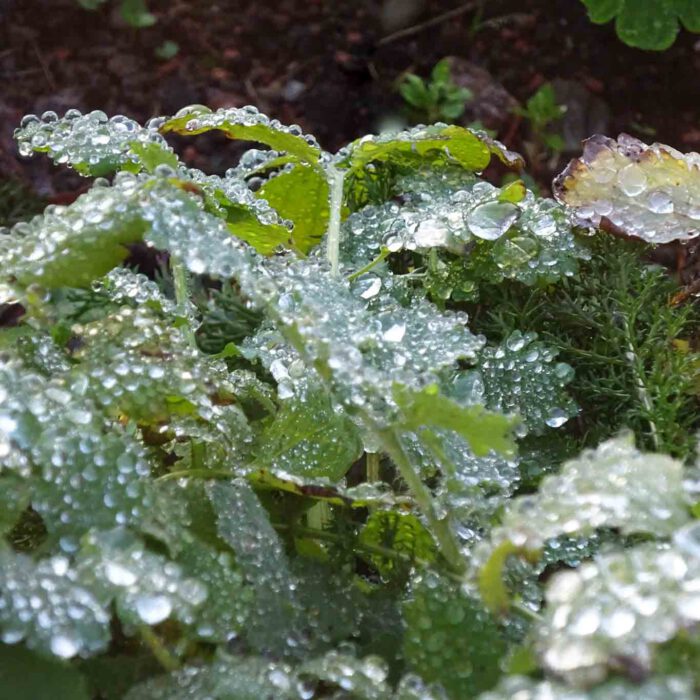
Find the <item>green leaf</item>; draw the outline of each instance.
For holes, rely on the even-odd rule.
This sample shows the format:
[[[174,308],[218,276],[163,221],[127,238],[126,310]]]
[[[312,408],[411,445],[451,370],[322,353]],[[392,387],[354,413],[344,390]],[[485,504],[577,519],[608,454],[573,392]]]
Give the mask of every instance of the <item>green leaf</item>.
[[[300,631],[297,627],[299,610],[295,592],[297,583],[290,570],[287,558],[277,534],[271,525],[266,512],[250,486],[241,478],[231,482],[211,484],[208,494],[217,516],[217,527],[220,536],[234,551],[240,571],[255,590],[255,604],[251,610],[246,636],[251,644],[259,650],[280,654],[297,655],[301,650],[300,645],[292,645]]]
[[[676,11],[678,12],[681,21],[685,28],[692,32],[700,32],[700,5],[693,0],[675,0]]]
[[[149,12],[144,0],[121,0],[120,9],[120,13],[125,22],[130,25],[137,28],[142,28],[152,26],[156,21],[155,16]]]
[[[208,588],[197,579],[185,576],[180,566],[162,556],[147,550],[143,542],[132,533],[124,529],[115,529],[111,531],[91,532],[83,539],[77,562],[77,569],[81,580],[105,606],[115,601],[117,614],[123,622],[136,626],[160,624],[169,618],[189,623],[208,598]]]
[[[24,478],[32,477],[31,492],[32,507],[40,514],[50,534],[56,539],[60,538],[67,549],[77,546],[77,538],[91,527],[112,527],[118,522],[137,523],[151,502],[144,477],[149,467],[144,449],[134,436],[126,434],[119,425],[109,425],[94,403],[83,396],[61,377],[51,380],[26,370],[15,361],[6,361],[0,368],[0,391],[7,397],[3,406],[3,427],[0,433],[4,468]]]
[[[412,514],[386,510],[378,510],[371,513],[359,536],[360,544],[372,547],[380,547],[387,550],[387,555],[377,552],[365,555],[370,562],[385,579],[405,579],[413,565],[418,562],[422,565],[427,565],[435,561],[438,553],[433,538],[416,516]],[[401,559],[389,556],[391,552],[401,555]]]
[[[591,21],[602,24],[608,22],[619,14],[624,4],[625,0],[582,0],[588,11]]]
[[[411,391],[397,385],[394,388],[394,397],[402,412],[404,429],[418,431],[424,428],[439,428],[453,431],[467,440],[475,455],[485,455],[492,450],[511,455],[514,449],[511,433],[514,423],[513,419],[497,413],[489,412],[479,405],[465,407],[441,394],[436,386],[430,386],[420,391]]]
[[[481,132],[475,132],[459,126],[438,125],[420,126],[404,132],[365,137],[352,143],[340,154],[339,167],[349,170],[351,174],[357,174],[366,168],[370,163],[417,168],[429,163],[432,167],[455,165],[472,172],[483,170],[489,163],[493,154],[508,166],[517,167],[521,164],[521,159]]]
[[[4,548],[0,553],[0,625],[5,643],[24,642],[27,647],[45,656],[68,660],[78,655],[91,656],[106,649],[110,639],[108,607],[81,577],[78,571],[71,567],[67,558],[59,555],[36,562],[27,556]]]
[[[75,203],[59,211],[49,211],[29,224],[21,224],[0,241],[0,259],[5,277],[17,280],[13,284],[25,285],[36,284],[49,288],[62,286],[83,287],[121,263],[128,254],[128,245],[143,240],[155,247],[168,250],[193,272],[229,277],[250,253],[233,238],[225,222],[204,211],[201,197],[189,193],[191,183],[164,176],[140,177],[123,173],[112,186],[95,187],[77,199]],[[201,230],[207,230],[207,236],[200,236]],[[251,201],[255,201],[252,193],[248,192]],[[243,208],[249,206],[244,199]]]
[[[448,83],[451,79],[451,70],[450,61],[448,58],[444,58],[436,63],[431,72],[431,79],[437,82]]]
[[[21,155],[29,156],[32,152],[47,153],[57,164],[68,164],[81,174],[87,176],[103,176],[120,169],[125,169],[135,172],[145,169],[151,171],[159,164],[165,164],[173,168],[177,167],[179,160],[165,140],[155,129],[141,127],[137,122],[119,114],[109,119],[102,111],[93,111],[83,115],[77,110],[68,110],[63,118],[46,118],[40,119],[33,115],[26,116],[14,134]]]
[[[270,698],[276,700],[300,700],[296,689],[298,681],[291,667],[287,665],[256,656],[230,656],[220,652],[209,665],[185,667],[167,676],[157,677],[135,687],[125,696],[124,700],[192,700],[196,698],[210,698],[219,700],[258,700]]]
[[[484,405],[491,410],[509,414],[516,413],[522,418],[524,428],[536,435],[543,433],[548,428],[559,428],[579,412],[576,404],[566,392],[565,386],[573,380],[574,372],[569,364],[554,361],[559,351],[538,341],[536,334],[513,331],[503,343],[496,347],[487,347],[481,351],[478,370],[484,386]]]
[[[452,700],[472,697],[494,685],[500,675],[499,662],[505,650],[505,643],[493,618],[473,599],[464,594],[457,585],[428,571],[418,576],[403,607],[406,630],[404,644],[404,654],[408,667],[427,681],[434,681],[443,685]]]
[[[430,102],[430,97],[424,82],[420,77],[412,74],[407,74],[399,86],[399,91],[404,100],[414,107],[421,108],[426,107]]]
[[[249,106],[242,108],[225,108],[212,112],[203,106],[195,106],[181,110],[178,114],[164,122],[159,129],[162,134],[175,133],[187,136],[193,136],[213,130],[220,130],[229,138],[263,143],[276,150],[285,152],[295,156],[302,162],[313,164],[319,160],[321,152],[313,137],[304,136],[297,126],[286,127],[260,113],[255,107]]]
[[[307,391],[282,402],[281,407],[275,418],[260,434],[255,448],[256,462],[270,469],[304,477],[326,477],[332,484],[341,479],[355,460],[362,454],[362,445],[356,427],[345,414],[334,409],[329,395],[319,387],[310,386]]]
[[[673,44],[679,29],[679,19],[689,31],[700,31],[700,11],[697,4],[692,0],[582,0],[592,21],[603,24],[616,17],[616,30],[621,40],[631,46],[648,50],[665,50]]]
[[[306,253],[318,243],[326,230],[329,218],[329,189],[327,179],[321,170],[307,165],[299,164],[289,170],[285,170],[268,179],[256,194],[266,200],[283,217],[292,221],[294,226],[291,236],[294,245],[301,253]]]
[[[664,50],[670,47],[675,40],[679,29],[677,13],[673,3],[666,0],[625,0],[621,10],[616,19],[616,31],[621,40],[630,46],[650,50]]]
[[[689,520],[683,482],[684,476],[682,464],[668,456],[641,452],[635,448],[630,435],[608,440],[595,450],[586,450],[576,459],[565,462],[559,473],[545,476],[536,494],[517,497],[510,502],[503,518],[503,534],[513,542],[529,549],[540,549],[546,540],[563,535],[589,535],[599,528],[618,528],[623,534],[646,533],[657,536],[668,536]]]
[[[692,630],[697,624],[698,591],[700,586],[700,559],[697,555],[700,532],[699,524],[695,522],[676,532],[673,545],[646,543],[629,548],[602,554],[577,569],[559,572],[548,582],[543,622],[537,627],[536,646],[546,669],[570,683],[586,685],[604,678],[615,659],[633,658],[643,672],[649,673],[656,645],[669,641],[685,630]]]
[[[49,697],[53,700],[90,700],[85,680],[74,668],[44,659],[19,646],[10,646],[3,644],[0,648],[0,685],[3,695],[9,700],[39,700]]]

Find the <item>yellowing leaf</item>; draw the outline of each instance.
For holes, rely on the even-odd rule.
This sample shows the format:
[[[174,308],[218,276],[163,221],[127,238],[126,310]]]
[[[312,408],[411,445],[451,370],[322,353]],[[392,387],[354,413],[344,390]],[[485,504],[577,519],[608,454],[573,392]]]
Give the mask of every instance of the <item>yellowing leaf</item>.
[[[585,142],[583,156],[571,162],[554,183],[555,198],[573,208],[580,225],[597,227],[622,233],[639,238],[651,243],[665,243],[676,240],[687,240],[700,236],[700,155],[696,153],[683,154],[670,147],[660,144],[646,145],[633,137],[622,134],[617,141],[600,135],[593,136]]]

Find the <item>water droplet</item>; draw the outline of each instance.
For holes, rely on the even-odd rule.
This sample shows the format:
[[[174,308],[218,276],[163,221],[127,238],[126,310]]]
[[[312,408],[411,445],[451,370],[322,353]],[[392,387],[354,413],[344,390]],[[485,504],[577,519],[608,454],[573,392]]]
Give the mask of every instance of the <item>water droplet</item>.
[[[167,596],[161,595],[145,595],[137,598],[135,605],[135,609],[140,618],[147,624],[154,625],[159,623],[168,618],[172,611],[172,605],[171,601]]]
[[[518,206],[505,202],[490,202],[478,206],[469,213],[466,219],[469,229],[475,236],[487,240],[497,240],[517,221],[519,214]]]

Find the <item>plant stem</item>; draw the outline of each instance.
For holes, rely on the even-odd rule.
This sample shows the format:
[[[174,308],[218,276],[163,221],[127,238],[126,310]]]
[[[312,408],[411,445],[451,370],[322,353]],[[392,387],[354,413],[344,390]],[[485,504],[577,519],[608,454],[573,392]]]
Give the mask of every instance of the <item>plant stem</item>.
[[[368,483],[375,483],[380,481],[380,457],[379,453],[366,453],[366,478]]]
[[[426,517],[440,548],[442,554],[449,566],[457,573],[463,573],[466,568],[465,562],[461,554],[459,546],[452,532],[446,519],[439,518],[435,510],[431,494],[415,470],[401,443],[400,437],[395,429],[385,429],[379,433],[384,449],[394,462],[414,497],[418,506]]]
[[[387,248],[383,247],[379,255],[369,263],[363,267],[348,276],[347,281],[351,282],[368,272],[385,259],[387,258],[391,251]]]
[[[334,166],[329,166],[328,171],[330,179],[330,216],[327,241],[327,258],[331,265],[331,271],[333,275],[337,275],[339,268],[339,255],[341,212],[342,207],[343,195],[344,172],[335,168]]]
[[[160,639],[150,627],[143,625],[139,627],[139,633],[143,641],[156,659],[164,669],[170,672],[177,670],[180,666],[179,660],[169,652]]]
[[[173,277],[174,288],[176,301],[178,308],[181,314],[186,317],[189,300],[188,279],[188,274],[186,269],[180,260],[173,256],[170,257],[170,266]],[[183,330],[187,339],[191,346],[196,347],[196,342],[194,334],[188,322],[185,326]]]
[[[647,418],[649,424],[651,437],[654,448],[657,452],[660,448],[660,440],[658,430],[656,424],[653,419],[654,406],[646,386],[643,366],[634,343],[634,338],[627,317],[623,314],[621,317],[623,329],[624,329],[628,350],[625,354],[626,359],[628,359],[634,375],[639,398],[644,408],[648,415]]]
[[[229,471],[224,470],[204,469],[188,469],[186,470],[173,471],[158,477],[155,480],[159,482],[174,480],[182,478],[220,479],[234,478],[235,474]]]

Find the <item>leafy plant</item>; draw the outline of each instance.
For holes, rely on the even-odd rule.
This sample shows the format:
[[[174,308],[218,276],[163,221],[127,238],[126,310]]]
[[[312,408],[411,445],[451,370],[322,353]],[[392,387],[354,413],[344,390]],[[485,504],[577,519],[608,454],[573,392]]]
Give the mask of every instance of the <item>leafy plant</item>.
[[[534,159],[541,159],[548,154],[553,154],[556,158],[562,150],[564,145],[562,137],[552,131],[552,126],[561,119],[567,108],[558,103],[553,86],[549,83],[545,83],[528,99],[524,107],[517,107],[514,111],[525,119],[529,124],[531,131],[530,157]]]
[[[700,578],[697,511],[698,481],[692,458],[698,362],[688,335],[692,310],[666,305],[672,282],[628,250],[622,255],[600,230],[593,240],[573,228],[572,220],[603,226],[586,209],[597,206],[597,189],[577,186],[578,173],[598,183],[594,159],[569,170],[558,193],[565,204],[536,197],[519,180],[498,189],[479,177],[494,156],[513,168],[522,160],[481,132],[443,124],[359,139],[332,155],[296,126],[286,127],[251,108],[212,111],[198,105],[146,125],[96,112],[27,116],[16,133],[21,153],[43,152],[96,181],[77,201],[16,225],[0,237],[0,302],[22,309],[18,325],[0,330],[0,529],[0,655],[10,670],[2,676],[17,698],[48,692],[67,698],[345,698],[391,700],[532,698],[693,697],[694,669],[670,661],[673,647],[692,660]],[[211,130],[268,147],[250,151],[222,178],[183,165],[164,137],[169,133],[191,136]],[[145,247],[156,249],[162,266],[154,280],[128,267]],[[663,177],[666,160],[649,166],[648,180]],[[636,435],[613,436],[627,422]],[[43,675],[16,673],[30,665]]]
[[[692,0],[582,0],[588,11],[590,19],[595,23],[604,24],[614,19],[617,34],[624,43],[637,48],[648,50],[665,50],[673,44],[679,31],[679,25],[692,32],[700,32],[700,7]]]
[[[148,9],[145,0],[119,0],[119,12],[122,19],[129,25],[136,28],[143,28],[151,26],[156,23],[156,18]],[[78,4],[82,7],[88,10],[96,10],[108,0],[77,0]]]
[[[466,104],[472,97],[471,91],[454,83],[451,72],[450,60],[446,58],[435,64],[427,81],[412,73],[404,75],[398,86],[399,92],[405,101],[419,116],[423,121],[430,123],[441,121],[452,123],[461,117],[465,110]]]

